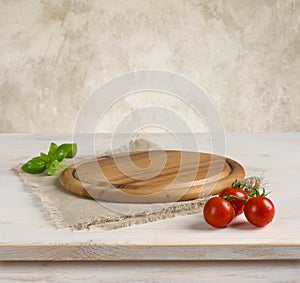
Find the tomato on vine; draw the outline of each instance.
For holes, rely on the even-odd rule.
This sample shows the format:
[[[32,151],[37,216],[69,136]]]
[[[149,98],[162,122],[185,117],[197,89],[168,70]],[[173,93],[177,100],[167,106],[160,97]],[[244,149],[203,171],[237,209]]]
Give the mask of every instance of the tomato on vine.
[[[218,228],[222,228],[227,226],[232,221],[234,217],[244,213],[247,220],[254,226],[261,227],[268,225],[273,219],[275,215],[275,207],[272,201],[266,197],[268,194],[263,187],[252,186],[244,182],[236,181],[232,183],[232,187],[222,190],[219,195],[208,200],[204,206],[203,213],[205,221],[212,226]]]
[[[230,188],[226,188],[220,192],[219,197],[221,197],[229,201],[234,208],[235,212],[235,216],[237,216],[243,213],[245,204],[245,202],[248,198],[248,194],[243,190],[242,189]]]
[[[245,216],[250,223],[255,226],[260,227],[266,226],[268,224],[272,221],[275,215],[275,207],[272,201],[268,198],[264,196],[258,196],[256,197],[250,198],[247,202],[245,206],[244,211]]]
[[[233,206],[226,200],[224,198],[218,197],[213,197],[207,201],[204,207],[203,212],[204,218],[207,223],[212,226],[217,228],[221,228],[225,227],[231,222],[234,217],[235,213]]]

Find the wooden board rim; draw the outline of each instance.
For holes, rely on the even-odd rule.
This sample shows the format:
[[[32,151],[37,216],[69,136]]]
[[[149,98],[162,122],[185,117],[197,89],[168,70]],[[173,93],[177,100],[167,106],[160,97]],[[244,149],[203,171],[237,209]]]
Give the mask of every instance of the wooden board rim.
[[[242,180],[245,175],[245,171],[241,164],[234,160],[226,157],[218,156],[224,158],[226,163],[230,166],[231,171],[230,175],[218,180],[217,182],[213,182],[205,185],[208,191],[213,188],[209,194],[206,194],[204,190],[206,188],[202,185],[198,185],[188,188],[180,197],[180,192],[178,192],[178,198],[170,197],[169,191],[157,197],[154,193],[153,196],[144,195],[141,199],[142,192],[138,195],[132,195],[136,193],[131,191],[131,192],[127,191],[127,196],[123,194],[120,198],[119,189],[112,190],[102,186],[97,186],[82,182],[73,176],[78,165],[90,160],[84,160],[78,163],[71,165],[62,172],[59,181],[63,188],[72,193],[82,197],[98,199],[111,202],[121,202],[140,203],[184,201],[206,196],[210,194],[215,194],[221,191],[223,188],[231,186],[232,182],[236,180]],[[198,154],[201,152],[194,152]],[[98,157],[102,159],[102,156]],[[214,156],[218,155],[211,155]]]

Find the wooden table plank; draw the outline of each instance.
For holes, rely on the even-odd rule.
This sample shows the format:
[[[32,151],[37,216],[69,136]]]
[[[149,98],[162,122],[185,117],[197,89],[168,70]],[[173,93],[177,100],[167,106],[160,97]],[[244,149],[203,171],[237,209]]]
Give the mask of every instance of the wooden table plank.
[[[193,282],[197,283],[218,282],[238,283],[243,282],[257,282],[261,283],[280,282],[299,282],[300,274],[300,261],[283,261],[277,260],[260,262],[254,261],[203,261],[199,262],[191,261],[163,262],[70,262],[0,262],[0,282],[41,282],[54,283],[58,282],[62,283],[73,282],[111,282],[118,283],[129,282],[133,283],[156,282]]]
[[[31,195],[18,178],[10,169],[14,165],[20,161],[25,161],[39,152],[47,150],[50,140],[59,143],[70,141],[72,136],[22,135],[0,135],[0,154],[1,158],[0,173],[0,260],[81,260],[165,260],[250,259],[300,259],[300,222],[299,201],[300,197],[299,182],[300,154],[299,150],[300,140],[300,133],[275,133],[271,134],[227,134],[227,150],[226,155],[241,162],[245,168],[247,176],[264,174],[269,182],[269,187],[272,192],[271,196],[276,206],[276,216],[274,222],[265,228],[259,229],[253,227],[245,221],[244,217],[240,217],[229,227],[225,229],[215,229],[207,226],[200,214],[180,217],[112,231],[97,229],[90,231],[72,231],[68,229],[57,229],[50,224],[42,212],[39,202]],[[152,136],[152,140],[164,142],[164,136]],[[209,145],[203,143],[203,151],[209,151]],[[105,145],[106,136],[104,136],[101,145]],[[83,147],[82,154],[86,153]]]

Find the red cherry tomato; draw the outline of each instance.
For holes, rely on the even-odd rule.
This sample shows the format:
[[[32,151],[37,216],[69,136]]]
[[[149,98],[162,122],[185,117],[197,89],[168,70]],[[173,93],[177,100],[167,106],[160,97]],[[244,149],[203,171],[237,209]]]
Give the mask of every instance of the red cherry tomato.
[[[248,194],[243,190],[242,189],[230,188],[225,188],[219,195],[220,197],[231,196],[229,195],[235,196],[241,198],[245,200],[248,198]],[[243,213],[244,209],[244,202],[243,200],[232,197],[229,197],[225,199],[230,202],[234,208],[235,212],[235,216],[237,216]]]
[[[204,218],[207,223],[212,226],[217,228],[221,228],[225,227],[231,222],[234,217],[235,213],[233,206],[226,200],[220,197],[213,197],[207,201],[204,207],[203,212]]]
[[[273,220],[275,213],[275,209],[274,205],[271,200],[263,196],[260,196],[249,199],[245,206],[244,211],[244,213],[248,221],[253,225],[258,227],[262,227],[267,225],[268,224]]]

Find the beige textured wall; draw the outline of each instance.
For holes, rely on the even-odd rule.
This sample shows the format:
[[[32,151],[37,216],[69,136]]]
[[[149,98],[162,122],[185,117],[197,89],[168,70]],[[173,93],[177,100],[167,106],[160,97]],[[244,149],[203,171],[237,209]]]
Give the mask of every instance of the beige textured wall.
[[[125,72],[150,68],[167,70],[185,75],[199,85],[213,98],[227,131],[300,131],[300,0],[270,0],[244,1],[172,0],[83,1],[21,0],[0,0],[0,132],[72,132],[78,110],[87,96],[103,83]],[[104,129],[109,131],[128,109],[133,109],[144,103],[143,98],[130,101],[125,100],[115,107],[116,114],[105,120]],[[184,109],[175,101],[170,101],[166,98],[160,100],[160,104],[169,106],[188,115],[189,109]],[[197,130],[197,121],[191,117],[191,124]]]

